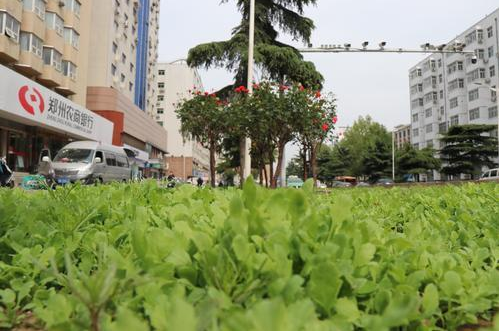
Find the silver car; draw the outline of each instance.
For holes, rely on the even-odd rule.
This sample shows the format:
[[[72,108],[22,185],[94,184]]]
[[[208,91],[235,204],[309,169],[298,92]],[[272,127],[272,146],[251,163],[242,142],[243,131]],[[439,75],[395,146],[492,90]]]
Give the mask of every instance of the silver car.
[[[98,142],[88,141],[72,142],[60,150],[51,163],[54,173],[55,182],[60,185],[80,181],[87,184],[94,183],[107,183],[115,181],[127,181],[131,180],[131,169],[128,158],[123,148],[109,145],[105,145]],[[44,162],[50,162],[50,158],[46,156],[42,158]]]

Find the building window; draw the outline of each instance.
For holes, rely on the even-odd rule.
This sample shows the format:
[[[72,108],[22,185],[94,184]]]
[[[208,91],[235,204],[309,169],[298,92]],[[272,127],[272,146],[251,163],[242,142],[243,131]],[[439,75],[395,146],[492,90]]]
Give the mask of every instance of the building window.
[[[159,70],[158,73],[158,75],[163,76],[165,75],[165,70]]]
[[[64,4],[65,4],[64,8],[71,11],[76,15],[74,16],[80,17],[81,7],[81,3],[77,0],[64,0]]]
[[[418,114],[413,114],[412,117],[412,122],[418,122]]]
[[[458,107],[458,98],[456,97],[451,99],[450,100],[450,107],[451,109],[454,108]]]
[[[119,25],[117,21],[115,19],[114,24],[115,30],[118,30],[119,29]]]
[[[494,77],[495,75],[495,66],[491,66],[489,69],[489,71],[490,77]]]
[[[448,86],[449,91],[452,91],[459,88],[464,88],[464,79],[456,79],[449,82],[449,88]]]
[[[116,76],[116,73],[117,69],[115,65],[113,64],[111,64],[111,72],[113,76]]]
[[[115,41],[114,43],[113,41],[112,46],[112,50],[113,54],[116,54],[117,52],[118,46]]]
[[[447,131],[447,123],[445,122],[441,123],[439,125],[439,133],[442,134],[446,133]]]
[[[469,110],[469,120],[471,121],[479,118],[480,117],[480,113],[479,108],[474,108],[476,109]]]
[[[126,78],[124,74],[121,74],[121,81],[122,83],[126,81],[125,80]]]
[[[126,62],[126,55],[123,53],[122,52],[121,59],[122,63],[125,64]]]
[[[61,36],[63,36],[64,26],[63,19],[55,13],[50,12],[46,12],[45,20],[46,28],[50,30],[54,30]]]
[[[158,88],[162,89],[165,88],[165,83],[163,82],[159,82],[158,84]]]
[[[164,101],[164,95],[158,95],[158,96],[157,100],[160,101]]]
[[[427,126],[426,124],[426,133],[431,133],[433,130],[433,126],[432,124],[428,124]]]
[[[162,108],[158,108],[157,110],[157,114],[164,114],[164,109]]]
[[[129,82],[129,91],[132,91],[133,89],[133,83],[131,82]]]
[[[419,129],[417,128],[415,129],[413,129],[413,131],[412,136],[415,137],[419,136]]]
[[[23,0],[23,6],[25,11],[30,11],[35,13],[39,17],[43,20],[45,17],[45,1],[43,0]]]
[[[439,74],[439,83],[442,83],[443,81],[443,75],[441,74]]]
[[[473,101],[479,99],[479,91],[478,89],[474,89],[474,90],[469,91],[469,96],[468,96],[469,101]]]
[[[158,125],[163,126],[163,121],[157,121]]]
[[[493,27],[491,26],[487,28],[487,37],[489,38],[493,37]]]
[[[430,108],[428,109],[426,109],[425,112],[425,117],[428,118],[432,116],[432,109]]]
[[[17,43],[19,43],[20,27],[20,22],[7,13],[5,12],[0,12],[0,34],[2,34],[8,37]]]
[[[429,148],[433,148],[434,146],[433,140],[427,140],[426,143],[426,147]]]
[[[79,47],[79,39],[80,35],[73,29],[69,27],[65,27],[64,30],[64,35],[65,41],[66,43],[71,45],[76,49],[80,48]]]
[[[440,95],[440,99],[444,99],[444,91],[442,90],[440,90],[439,95]]]
[[[477,49],[475,52],[478,58],[480,59],[484,59],[484,50],[482,49]]]
[[[134,66],[131,62],[130,64],[130,71],[132,74],[134,70]]]
[[[498,116],[498,111],[497,106],[493,106],[495,107],[490,107],[488,110],[488,114],[489,118],[494,118]]]
[[[61,72],[62,70],[62,54],[53,48],[45,47],[43,47],[43,56],[44,64],[46,65],[53,66],[57,71]]]
[[[414,143],[413,146],[415,149],[419,149],[419,143]]]
[[[452,126],[459,125],[459,116],[455,115],[457,116],[452,116],[450,119],[450,125]]]
[[[488,49],[488,58],[490,58],[488,59],[493,58],[494,54],[494,46],[490,46]]]
[[[33,34],[31,33],[21,32],[20,37],[20,42],[21,50],[30,52],[36,55],[41,58],[42,58],[42,54],[43,44],[42,40]]]
[[[65,76],[69,77],[73,80],[76,80],[76,65],[69,61],[62,61],[63,73]]]

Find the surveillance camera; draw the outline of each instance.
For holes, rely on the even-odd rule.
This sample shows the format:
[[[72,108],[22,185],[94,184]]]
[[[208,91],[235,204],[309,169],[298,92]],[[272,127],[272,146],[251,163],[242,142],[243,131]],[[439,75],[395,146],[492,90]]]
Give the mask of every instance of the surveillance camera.
[[[379,46],[382,50],[386,45],[387,43],[384,41],[382,41],[379,45]]]
[[[310,42],[308,45],[308,48],[312,48],[313,46],[312,42],[311,44]]]
[[[478,58],[475,54],[473,57],[472,55],[471,62],[472,64],[476,64],[478,62]]]
[[[351,44],[350,43],[346,43],[345,42],[344,47],[347,49],[351,48]]]

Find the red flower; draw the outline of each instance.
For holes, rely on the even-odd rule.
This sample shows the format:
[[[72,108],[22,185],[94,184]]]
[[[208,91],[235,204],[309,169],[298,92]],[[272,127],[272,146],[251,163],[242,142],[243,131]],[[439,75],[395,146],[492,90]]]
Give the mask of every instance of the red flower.
[[[204,93],[205,96],[209,96],[209,93],[207,92]]]
[[[288,87],[284,85],[280,85],[279,89],[281,90],[279,91],[284,91],[288,90]]]
[[[201,92],[200,91],[196,91],[196,95],[199,95],[197,96],[201,95]]]
[[[216,98],[216,94],[214,93],[212,93],[211,95],[210,93],[210,97],[215,98]]]
[[[322,129],[324,132],[328,131],[329,127],[328,124],[324,123],[322,126]]]
[[[333,124],[336,124],[338,120],[337,116],[334,116],[332,119]]]
[[[301,86],[300,84],[299,89],[300,91],[304,91],[305,89],[302,84]]]
[[[254,83],[253,86],[254,89],[259,89],[260,86],[258,85],[260,84]]]
[[[321,96],[322,96],[320,91],[317,91],[315,95],[316,98],[321,98]]]

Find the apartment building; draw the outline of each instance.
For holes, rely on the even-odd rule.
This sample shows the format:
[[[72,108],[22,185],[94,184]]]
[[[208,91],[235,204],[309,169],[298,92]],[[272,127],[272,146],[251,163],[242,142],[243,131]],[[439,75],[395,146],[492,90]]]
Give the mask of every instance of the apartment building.
[[[402,147],[406,144],[411,144],[411,125],[409,124],[407,125],[400,125],[395,127],[394,130],[394,135],[395,145],[397,149],[403,148]]]
[[[466,30],[449,43],[460,42],[465,44],[465,50],[475,52],[478,61],[473,61],[473,55],[451,54],[433,54],[426,58],[410,69],[409,73],[411,104],[411,135],[412,143],[416,148],[433,147],[437,150],[443,146],[438,139],[453,125],[472,124],[498,124],[497,95],[489,88],[499,86],[499,8],[492,13]],[[440,174],[435,172],[434,176],[436,180],[440,179]],[[497,129],[490,133],[497,136]]]
[[[87,104],[88,108],[114,123],[113,144],[129,147],[143,155],[149,155],[151,160],[142,160],[139,166],[144,169],[150,165],[151,176],[161,176],[164,172],[166,165],[164,156],[167,152],[167,134],[163,127],[158,124],[147,110],[148,104],[154,91],[150,81],[154,76],[153,70],[157,56],[159,0],[117,0],[97,1],[88,0],[91,13],[91,23],[89,27],[89,48],[93,51],[89,52],[87,87]]]
[[[146,112],[135,105],[135,82],[138,77],[152,77],[155,59],[157,52],[157,35],[159,0],[0,0],[0,79],[6,86],[0,93],[0,156],[7,156],[9,164],[16,172],[29,172],[36,167],[38,154],[41,149],[48,147],[54,152],[73,139],[93,139],[122,146],[128,144],[141,154],[150,156],[151,160],[143,160],[142,166],[151,165],[160,170],[164,169],[164,156],[167,151],[167,132],[153,120]],[[147,68],[136,69],[137,53],[145,53],[147,57],[143,61]],[[141,22],[149,28],[139,39],[138,26]],[[139,20],[139,10],[148,12],[147,22]],[[91,103],[86,99],[89,94],[92,98]],[[90,105],[98,108],[88,110]]]
[[[0,156],[6,157],[9,165],[20,176],[36,169],[41,149],[46,148],[56,151],[73,139],[88,139],[111,143],[113,127],[113,123],[84,108],[86,95],[85,68],[87,63],[88,43],[82,41],[82,27],[89,26],[89,16],[84,14],[84,9],[79,0],[0,0]]]
[[[155,120],[161,125],[165,127],[168,133],[168,142],[169,154],[167,159],[169,168],[176,176],[185,179],[192,177],[201,177],[207,179],[209,172],[209,151],[201,146],[198,142],[187,140],[185,141],[180,132],[181,124],[175,112],[175,105],[183,99],[191,97],[190,93],[194,88],[203,91],[203,85],[200,76],[196,69],[190,68],[184,60],[180,60],[170,63],[157,63],[157,77],[155,83],[157,89],[156,100]]]

